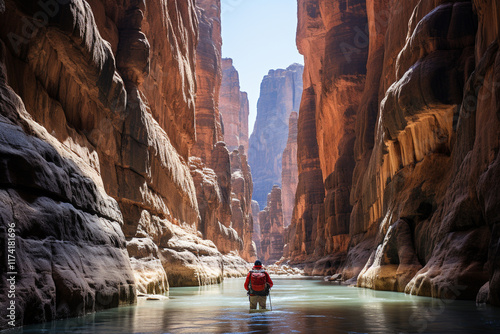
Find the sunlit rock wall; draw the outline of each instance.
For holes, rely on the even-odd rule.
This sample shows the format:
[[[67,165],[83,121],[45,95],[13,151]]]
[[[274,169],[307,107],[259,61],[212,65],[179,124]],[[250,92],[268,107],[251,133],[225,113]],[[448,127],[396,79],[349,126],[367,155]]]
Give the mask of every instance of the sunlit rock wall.
[[[252,199],[253,186],[252,177],[243,146],[240,146],[238,150],[234,150],[230,155],[231,165],[232,198],[231,202],[232,222],[232,226],[236,231],[243,244],[243,248],[240,253],[242,258],[249,262],[255,261],[256,257],[256,247],[253,238],[254,229],[253,225],[252,204]]]
[[[286,146],[283,152],[282,161],[282,178],[281,182],[282,186],[282,196],[283,216],[285,227],[290,225],[295,201],[295,196],[298,180],[297,155],[297,128],[298,114],[295,112],[291,112],[289,120],[289,132]]]
[[[143,292],[162,293],[171,285],[194,285],[220,282],[223,276],[241,275],[242,259],[231,255],[223,256],[212,241],[204,239],[199,230],[201,222],[196,190],[188,163],[188,157],[195,141],[196,46],[198,39],[197,11],[193,0],[134,1],[123,3],[95,0],[72,0],[68,1],[0,1],[1,79],[0,109],[1,141],[1,250],[5,249],[3,234],[9,224],[16,223],[17,251],[19,259],[17,301],[17,325],[86,313],[135,301],[136,288]],[[3,307],[7,295],[3,284],[1,302]],[[228,151],[224,147],[228,159],[229,183],[231,177]],[[1,278],[4,282],[6,271],[1,270]],[[202,85],[202,92],[212,89]],[[224,230],[231,241],[230,231]]]
[[[222,48],[221,25],[221,9],[220,0],[199,0],[196,2],[197,8],[197,15],[199,22],[199,39],[196,51],[196,76],[197,80],[196,105],[196,142],[191,151],[191,156],[199,157],[205,162],[211,162],[212,158],[212,151],[216,143],[224,140],[220,121],[219,104],[219,98],[222,79],[221,46]]]
[[[246,152],[248,151],[248,125],[249,105],[247,93],[240,91],[239,75],[236,69],[233,65],[233,60],[225,57],[222,61],[222,84],[220,92],[220,104],[219,108],[222,116],[222,123],[224,135],[224,140],[228,146],[229,150],[238,149],[241,144]]]
[[[499,175],[498,155],[500,127],[497,77],[499,14],[500,9],[496,1],[345,1],[335,2],[306,0],[299,2],[298,45],[306,60],[306,73],[316,65],[310,77],[312,90],[321,86],[321,96],[314,93],[318,156],[325,186],[324,209],[309,226],[315,246],[304,252],[321,257],[310,269],[317,272],[341,272],[344,279],[357,278],[358,286],[444,298],[474,299],[499,304],[498,259],[498,191],[493,191]],[[305,231],[297,220],[288,231],[290,254],[293,259],[301,259],[296,250]],[[337,117],[337,110],[344,110],[340,134],[333,124],[330,137],[320,126],[328,126],[327,118]],[[304,211],[299,175],[299,182],[294,216]],[[301,118],[306,119],[301,108],[299,119],[299,173],[301,144]],[[343,90],[350,93],[339,101],[332,97]],[[346,212],[351,211],[348,225],[339,220]],[[309,42],[319,38],[325,44],[324,54],[319,49],[322,44]],[[333,32],[330,23],[340,19],[341,23]],[[328,217],[335,217],[335,228],[329,228]],[[350,191],[350,202],[345,201],[345,191]],[[351,190],[344,182],[352,177]],[[346,75],[352,81],[337,81]],[[306,88],[303,100],[311,96]]]
[[[284,245],[284,230],[283,213],[281,199],[281,190],[278,186],[274,186],[268,196],[267,205],[263,210],[259,212],[259,217],[261,237],[261,250],[260,259],[266,264],[271,264],[281,259],[283,255]]]
[[[257,116],[253,132],[250,138],[248,155],[254,182],[254,194],[253,199],[258,202],[261,208],[266,207],[267,195],[275,184],[281,185],[282,161],[282,155],[287,143],[289,117],[292,112],[298,112],[302,93],[302,86],[303,66],[299,64],[292,64],[286,69],[270,70],[261,83],[260,95],[257,107]]]
[[[238,151],[230,152],[224,140],[219,109],[219,97],[222,81],[221,42],[220,20],[221,8],[219,0],[197,1],[197,10],[200,28],[200,33],[196,59],[197,69],[196,122],[197,141],[191,152],[190,166],[195,185],[201,220],[197,228],[204,239],[211,240],[222,254],[222,259],[228,266],[223,266],[225,276],[243,275],[245,268],[242,258],[252,262],[255,257],[255,250],[252,239],[253,230],[251,212],[252,179],[242,145]],[[240,107],[244,109],[239,115],[237,125],[248,124],[248,101],[245,94],[238,90]],[[230,264],[236,259],[236,264]]]

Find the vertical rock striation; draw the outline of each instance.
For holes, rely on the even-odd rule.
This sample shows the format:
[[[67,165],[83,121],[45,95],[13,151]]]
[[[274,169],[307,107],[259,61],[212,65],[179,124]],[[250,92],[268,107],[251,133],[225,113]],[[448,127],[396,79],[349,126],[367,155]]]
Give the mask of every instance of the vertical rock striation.
[[[287,142],[282,158],[282,178],[281,182],[282,186],[282,199],[284,223],[286,228],[291,223],[296,191],[298,180],[297,155],[297,128],[298,114],[295,112],[291,112],[289,120],[289,130]]]
[[[219,105],[219,98],[222,79],[221,49],[222,45],[220,14],[221,9],[220,0],[200,0],[196,2],[197,8],[197,15],[199,23],[199,39],[196,51],[196,76],[197,80],[196,107],[196,142],[191,151],[191,156],[199,157],[206,163],[211,163],[212,159],[212,151],[216,143],[224,140],[222,129],[220,122]]]
[[[222,61],[222,84],[220,94],[220,112],[222,116],[224,139],[230,150],[238,149],[241,144],[247,153],[248,149],[248,122],[249,106],[247,93],[240,92],[239,75],[233,64],[233,60],[225,57]]]
[[[75,316],[136,301],[136,289],[148,293],[163,293],[171,285],[198,285],[221,281],[224,276],[241,275],[245,262],[230,252],[243,249],[242,241],[231,227],[231,174],[229,152],[223,143],[215,145],[222,138],[217,111],[217,99],[220,82],[220,4],[216,1],[197,1],[198,9],[193,0],[134,1],[121,3],[97,0],[55,1],[49,7],[45,1],[0,1],[0,165],[0,214],[1,248],[5,247],[3,235],[15,224],[17,255],[19,260],[17,294],[17,325]],[[199,109],[195,111],[196,65],[200,82]],[[196,113],[199,117],[200,144],[194,148]],[[198,18],[202,28],[198,62],[195,58],[198,39]],[[204,205],[216,208],[199,210],[200,194],[207,200]],[[201,152],[199,160],[189,163],[190,152]],[[197,191],[193,177],[201,179],[203,193]],[[0,304],[5,305],[7,293],[2,285]],[[214,241],[206,239],[200,230],[212,232]],[[217,222],[209,225],[213,211],[217,216]],[[5,281],[6,271],[1,271],[0,278]],[[2,318],[0,328],[7,326]]]
[[[303,65],[294,64],[285,69],[270,70],[261,83],[260,95],[257,107],[257,118],[254,126],[254,130],[250,138],[249,162],[253,172],[254,186],[254,198],[259,204],[261,208],[265,207],[268,193],[275,183],[281,185],[282,161],[282,155],[287,143],[288,132],[288,120],[292,112],[298,112],[302,93],[302,85]]]
[[[253,225],[252,206],[252,199],[253,186],[252,177],[243,146],[240,146],[238,150],[234,150],[230,155],[231,163],[232,199],[231,203],[232,221],[232,226],[237,232],[243,243],[243,248],[241,254],[242,258],[249,262],[253,262],[256,258],[256,247],[253,238],[254,229]]]
[[[253,227],[253,240],[255,244],[256,248],[256,254],[257,258],[261,258],[261,231],[259,219],[259,215],[260,209],[258,204],[259,203],[254,200],[252,200],[251,205],[252,209]]]
[[[399,2],[380,0],[327,2],[319,0],[300,0],[299,5],[298,48],[305,57],[305,87],[299,119],[298,148],[299,180],[292,224],[287,231],[287,254],[290,259],[305,262],[305,255],[314,255],[311,271],[317,273],[342,272],[344,279],[357,279],[358,286],[443,298],[475,299],[499,305],[498,257],[498,192],[492,190],[498,181],[500,119],[498,115],[498,86],[498,17],[500,9],[495,1],[416,1]],[[316,141],[308,147],[318,147],[316,159],[321,169],[321,179],[315,175],[316,202],[305,199],[313,190],[302,189],[304,136],[313,133]],[[313,212],[305,225],[299,220],[305,212]],[[317,216],[312,208],[315,203],[320,207]],[[319,199],[321,187],[324,196]]]
[[[278,186],[274,186],[268,196],[267,205],[264,210],[259,212],[259,217],[261,236],[261,259],[264,263],[271,264],[281,259],[283,255],[284,243],[284,230],[283,215],[281,199],[281,190]]]

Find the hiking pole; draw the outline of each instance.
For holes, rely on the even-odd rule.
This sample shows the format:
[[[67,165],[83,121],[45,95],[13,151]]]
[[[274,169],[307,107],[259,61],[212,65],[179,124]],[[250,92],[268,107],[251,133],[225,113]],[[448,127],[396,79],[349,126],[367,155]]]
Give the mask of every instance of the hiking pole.
[[[272,310],[272,304],[271,297],[271,293],[269,292],[270,307],[271,312]]]

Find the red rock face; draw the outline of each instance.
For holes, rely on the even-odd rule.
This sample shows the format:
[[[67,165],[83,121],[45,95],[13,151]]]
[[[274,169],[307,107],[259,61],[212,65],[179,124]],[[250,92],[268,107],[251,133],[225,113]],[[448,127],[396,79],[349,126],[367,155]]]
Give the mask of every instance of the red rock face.
[[[298,114],[295,112],[291,112],[289,120],[289,131],[287,143],[284,152],[283,150],[282,165],[282,195],[283,215],[285,227],[287,227],[291,222],[295,198],[295,194],[297,186],[298,180],[297,155],[297,128]]]
[[[322,258],[309,267],[314,272],[341,271],[345,279],[356,278],[359,286],[444,298],[477,299],[499,304],[497,228],[499,197],[491,190],[498,180],[499,123],[496,78],[498,52],[497,35],[499,7],[492,1],[457,2],[433,1],[396,2],[381,0],[330,3],[325,1],[299,0],[298,45],[306,60],[307,81],[299,119],[299,182],[292,224],[287,232],[288,240],[287,253],[294,259],[303,259],[304,252]],[[312,192],[301,189],[301,148],[305,143],[300,139],[315,126],[301,127],[307,119],[315,121],[318,154],[326,196],[318,215],[311,214],[309,223],[304,225],[299,219],[304,212],[312,212],[312,202],[303,198]],[[315,246],[307,247],[309,239]]]
[[[208,0],[197,1],[197,14],[199,22],[199,39],[196,54],[196,70],[197,82],[196,105],[196,142],[191,151],[191,156],[200,157],[206,163],[211,163],[212,158],[211,154],[215,144],[224,139],[220,122],[219,105],[219,96],[222,77],[221,56],[221,48],[222,44],[220,14],[220,1]]]
[[[195,140],[195,53],[198,36],[197,11],[193,0],[181,1],[170,0],[118,3],[96,0],[70,0],[49,9],[10,0],[0,7],[0,109],[2,176],[0,211],[2,228],[14,221],[19,225],[18,253],[24,260],[19,272],[29,279],[18,281],[18,325],[83,314],[135,301],[136,288],[141,292],[162,293],[171,285],[196,285],[220,282],[224,277],[245,274],[245,261],[232,255],[222,255],[216,245],[227,245],[228,251],[242,248],[242,242],[231,225],[231,175],[229,153],[225,147],[216,147],[213,154],[226,158],[226,162],[213,165],[213,170],[200,175],[191,171],[187,161]],[[218,70],[209,72],[204,61],[217,61],[218,40],[216,15],[220,9],[212,3],[199,1],[199,15],[207,20],[201,23],[213,27],[211,40],[200,46],[200,78],[210,78],[214,82],[199,85],[202,92],[216,94]],[[211,211],[199,210],[194,177],[201,177],[206,197],[208,206],[215,205],[220,196],[216,223],[212,224],[213,241],[204,239],[200,230],[210,217],[201,222],[200,215]],[[205,111],[216,104],[216,96],[206,100]],[[49,16],[47,25],[38,19],[44,11]],[[217,140],[221,132],[208,126]],[[197,161],[200,169],[204,171],[203,162]]]
[[[259,212],[259,217],[261,236],[261,251],[260,258],[263,263],[270,264],[280,260],[283,255],[284,243],[284,231],[283,214],[281,200],[281,190],[278,186],[274,186],[271,192],[268,196],[268,200],[266,208]]]
[[[240,92],[239,75],[233,64],[233,60],[225,57],[222,61],[222,84],[220,94],[220,103],[219,107],[223,122],[224,140],[230,150],[238,149],[241,144],[247,153],[248,149],[248,119],[249,109],[247,93]]]
[[[254,232],[252,212],[252,199],[253,186],[252,177],[243,146],[240,146],[239,150],[234,150],[230,155],[231,163],[232,199],[231,203],[232,213],[232,226],[236,231],[241,239],[243,244],[243,248],[241,254],[242,258],[249,262],[255,261],[256,257],[256,247],[253,241],[253,234]]]
[[[220,1],[209,0],[197,2],[200,28],[200,38],[197,50],[197,77],[198,83],[196,111],[197,130],[197,142],[191,151],[190,166],[196,189],[197,197],[201,219],[198,228],[204,239],[212,240],[222,254],[236,253],[247,261],[255,261],[255,247],[252,240],[253,229],[251,211],[252,180],[243,147],[230,153],[223,139],[219,110],[219,96],[222,75],[221,58]],[[241,139],[244,126],[248,127],[248,100],[246,94],[238,91],[239,118],[234,120],[240,132],[237,137]],[[242,266],[236,271],[246,268]],[[225,265],[229,264],[229,259]],[[241,257],[238,261],[242,262]]]
[[[292,64],[286,69],[270,70],[261,83],[260,95],[257,107],[257,117],[252,135],[250,139],[249,160],[254,181],[254,198],[259,204],[261,208],[266,207],[267,195],[275,184],[281,185],[282,161],[282,155],[287,143],[288,133],[288,120],[292,112],[298,112],[302,90],[302,84],[303,66],[299,64]]]

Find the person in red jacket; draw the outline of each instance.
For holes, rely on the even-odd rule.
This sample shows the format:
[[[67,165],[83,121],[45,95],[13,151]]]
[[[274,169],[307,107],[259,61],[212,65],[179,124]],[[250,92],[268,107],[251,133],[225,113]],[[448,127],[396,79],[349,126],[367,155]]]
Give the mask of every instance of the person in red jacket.
[[[253,269],[248,273],[244,286],[248,292],[250,303],[250,309],[257,309],[257,304],[259,304],[260,309],[266,309],[266,300],[273,283],[269,275],[262,267],[261,261],[255,261]]]

